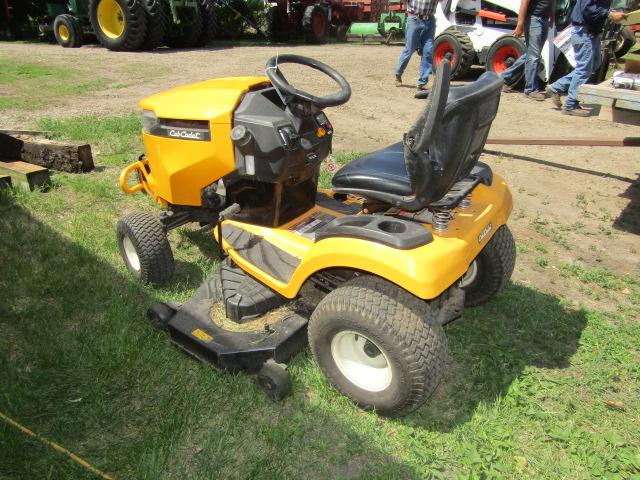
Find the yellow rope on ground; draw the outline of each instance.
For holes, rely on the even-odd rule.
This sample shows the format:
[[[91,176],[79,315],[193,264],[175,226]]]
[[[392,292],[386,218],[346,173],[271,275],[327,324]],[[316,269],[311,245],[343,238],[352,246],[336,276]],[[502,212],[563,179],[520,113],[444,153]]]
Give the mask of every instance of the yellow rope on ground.
[[[22,432],[50,446],[59,452],[65,455],[73,461],[105,480],[113,480],[113,478],[104,472],[96,468],[78,456],[56,443],[45,438],[23,426],[0,411],[0,418],[10,425],[16,428]]]

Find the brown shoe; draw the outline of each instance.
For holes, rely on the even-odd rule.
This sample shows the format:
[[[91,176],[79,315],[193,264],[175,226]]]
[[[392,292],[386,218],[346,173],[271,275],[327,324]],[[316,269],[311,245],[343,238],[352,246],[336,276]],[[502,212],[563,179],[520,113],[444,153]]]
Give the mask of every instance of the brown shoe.
[[[417,88],[420,91],[426,91],[430,90],[429,86],[428,88],[426,83],[422,85],[418,85]]]
[[[395,86],[398,87],[402,86],[402,80],[401,75],[397,75],[396,73],[395,78]]]
[[[502,88],[502,93],[516,93],[520,91],[511,85],[505,84]]]
[[[578,106],[579,107],[577,107],[573,109],[564,109],[563,108],[562,113],[568,115],[582,117],[587,117],[591,116],[591,111]]]
[[[539,101],[544,101],[547,97],[545,93],[543,92],[536,91],[536,92],[525,93],[526,97],[532,100]]]
[[[551,99],[556,108],[561,108],[562,106],[562,102],[559,93],[549,87],[547,87],[545,91],[547,96],[547,97]]]

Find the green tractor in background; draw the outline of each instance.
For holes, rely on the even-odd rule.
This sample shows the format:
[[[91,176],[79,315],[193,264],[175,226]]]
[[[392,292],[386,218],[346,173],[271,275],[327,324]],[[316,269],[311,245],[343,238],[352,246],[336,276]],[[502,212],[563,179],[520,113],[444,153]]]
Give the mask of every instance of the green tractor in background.
[[[130,51],[151,49],[164,45],[176,48],[189,48],[203,46],[212,40],[216,31],[215,0],[70,0],[46,3],[49,17],[54,19],[52,28],[57,42],[63,47],[74,48],[82,46],[86,35],[94,35],[103,46],[114,51]]]

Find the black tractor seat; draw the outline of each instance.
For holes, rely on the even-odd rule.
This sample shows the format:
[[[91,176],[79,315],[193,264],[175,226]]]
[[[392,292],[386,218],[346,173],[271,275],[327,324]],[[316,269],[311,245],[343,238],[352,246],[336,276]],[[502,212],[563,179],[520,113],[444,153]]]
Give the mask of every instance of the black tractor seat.
[[[425,109],[414,126],[404,137],[403,141],[357,159],[339,170],[333,178],[333,190],[337,193],[347,193],[356,194],[410,211],[420,210],[442,199],[456,183],[468,177],[478,175],[478,170],[486,171],[486,166],[476,168],[492,122],[497,113],[502,85],[500,78],[494,72],[486,72],[478,80],[465,86],[449,88],[450,66],[446,60],[438,68],[435,84]]]

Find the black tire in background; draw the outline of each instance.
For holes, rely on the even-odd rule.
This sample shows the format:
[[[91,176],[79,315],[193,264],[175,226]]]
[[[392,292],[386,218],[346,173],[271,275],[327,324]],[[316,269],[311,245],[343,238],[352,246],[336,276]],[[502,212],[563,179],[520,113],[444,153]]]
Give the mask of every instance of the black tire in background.
[[[189,9],[184,9],[183,13],[184,17],[183,21],[184,25],[174,34],[169,36],[166,41],[167,45],[173,48],[192,48],[197,46],[203,31],[203,18],[200,12],[200,6],[197,10]]]
[[[61,46],[65,48],[80,48],[83,44],[83,33],[80,25],[76,18],[71,15],[65,14],[61,14],[56,17],[54,21],[53,29],[56,41]]]
[[[435,39],[433,48],[434,56],[434,65],[436,66],[446,58],[450,61],[451,67],[451,78],[456,79],[463,78],[469,71],[472,65],[476,55],[471,41],[466,33],[455,28],[449,28]]]
[[[206,46],[214,39],[217,29],[217,24],[215,12],[215,4],[214,0],[199,0],[199,4],[200,14],[202,18],[202,28],[200,36],[197,42],[197,46]]]
[[[287,39],[287,35],[282,24],[278,7],[274,5],[269,7],[266,12],[265,17],[266,28],[265,33],[269,42],[285,42]]]
[[[636,44],[635,33],[627,27],[621,28],[621,30],[616,40],[615,47],[615,51],[614,51],[616,58],[620,58],[627,54],[631,48]]]
[[[145,12],[147,29],[146,36],[140,48],[143,50],[148,50],[156,48],[163,44],[170,20],[170,12],[168,3],[164,0],[143,0],[143,4]]]
[[[391,416],[404,415],[419,407],[429,397],[440,381],[446,364],[447,344],[444,331],[438,322],[436,312],[421,300],[396,285],[377,277],[367,275],[354,278],[328,294],[318,305],[311,317],[308,328],[309,343],[317,363],[331,384],[365,409],[374,409],[382,415]]]
[[[117,51],[133,51],[139,49],[144,41],[146,36],[146,21],[145,10],[141,0],[89,0],[89,14],[92,27],[95,34],[98,40],[102,45],[110,50]],[[98,10],[102,2],[116,2],[123,14],[122,19],[124,27],[122,33],[116,36],[101,28],[101,20],[98,14]]]
[[[161,222],[155,217],[145,212],[137,212],[122,217],[117,223],[117,241],[121,255],[128,269],[144,283],[159,284],[165,283],[172,277],[174,269],[174,258]]]
[[[507,35],[498,39],[491,46],[487,54],[485,61],[485,67],[486,71],[492,71],[499,75],[512,65],[525,51],[525,45],[523,41],[511,35]],[[524,79],[524,67],[518,71],[518,78],[512,81],[511,85],[514,86]]]
[[[508,227],[504,224],[496,232],[471,265],[467,273],[462,277],[460,286],[465,290],[465,306],[471,307],[481,305],[489,301],[502,290],[513,273],[516,257],[516,250],[515,241]]]
[[[324,41],[328,31],[328,19],[324,9],[319,5],[310,5],[305,10],[302,22],[302,26],[304,38],[307,43],[316,44],[321,43]]]

